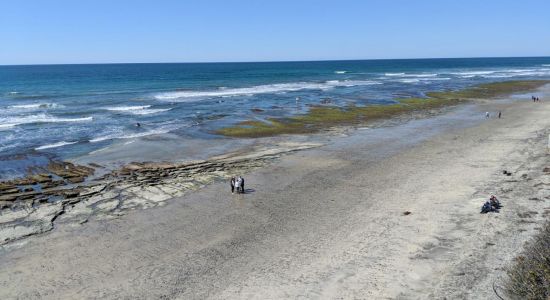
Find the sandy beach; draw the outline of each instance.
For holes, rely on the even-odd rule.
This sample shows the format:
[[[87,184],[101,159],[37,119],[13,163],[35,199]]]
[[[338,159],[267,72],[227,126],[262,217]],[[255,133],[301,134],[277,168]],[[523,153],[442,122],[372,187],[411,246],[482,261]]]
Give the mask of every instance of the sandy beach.
[[[244,174],[247,191],[245,195],[231,195],[228,182],[215,182],[195,192],[167,200],[164,204],[148,209],[131,209],[117,218],[88,217],[81,222],[69,222],[62,214],[54,224],[55,230],[4,245],[0,251],[0,298],[5,299],[285,299],[492,299],[504,275],[503,270],[547,218],[550,211],[550,174],[542,172],[550,165],[548,147],[550,128],[550,86],[540,89],[542,103],[534,103],[527,98],[515,99],[481,100],[452,108],[441,115],[409,121],[395,126],[347,131],[320,146],[284,155]],[[480,207],[492,193],[504,203],[500,213],[479,214]],[[511,176],[503,175],[503,169],[512,172]],[[491,112],[491,118],[485,119],[485,111]],[[494,115],[502,110],[501,120]]]

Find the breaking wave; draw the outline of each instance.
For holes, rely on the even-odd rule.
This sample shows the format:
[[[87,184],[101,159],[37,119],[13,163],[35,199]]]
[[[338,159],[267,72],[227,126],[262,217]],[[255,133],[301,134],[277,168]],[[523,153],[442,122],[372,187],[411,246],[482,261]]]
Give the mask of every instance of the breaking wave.
[[[8,108],[13,109],[46,109],[59,108],[64,106],[54,103],[33,103],[31,104],[24,104],[8,106]]]
[[[35,148],[35,150],[42,150],[47,149],[60,147],[77,143],[76,141],[74,142],[70,142],[62,141],[57,143],[44,145],[39,147]]]
[[[142,137],[152,135],[160,134],[164,134],[169,132],[174,129],[172,128],[162,128],[160,129],[152,130],[144,132],[134,133],[126,134],[128,133],[120,133],[112,134],[104,136],[100,136],[89,140],[89,142],[94,143],[108,140],[119,139],[129,139]]]
[[[79,122],[92,121],[93,117],[71,118],[60,118],[56,117],[46,114],[39,114],[37,115],[24,116],[14,117],[0,118],[0,128],[5,127],[3,128],[8,128],[20,125],[38,123],[48,123],[71,122]]]
[[[338,87],[345,87],[361,85],[367,85],[380,84],[379,82],[367,80],[333,80],[329,81],[317,83],[315,82],[306,82],[286,83],[262,85],[242,88],[218,88],[217,90],[197,91],[184,91],[168,92],[155,95],[154,98],[158,100],[171,101],[177,100],[182,101],[194,101],[198,99],[221,97],[228,97],[272,93],[280,93],[304,90],[326,90]]]
[[[137,115],[145,115],[158,113],[167,111],[171,110],[171,108],[163,109],[148,109],[152,106],[150,105],[146,105],[142,106],[127,106],[109,107],[103,108],[109,111],[113,111],[127,113]]]
[[[148,108],[152,106],[150,105],[146,105],[142,106],[126,106],[110,107],[103,108],[110,111],[130,111],[147,109]]]

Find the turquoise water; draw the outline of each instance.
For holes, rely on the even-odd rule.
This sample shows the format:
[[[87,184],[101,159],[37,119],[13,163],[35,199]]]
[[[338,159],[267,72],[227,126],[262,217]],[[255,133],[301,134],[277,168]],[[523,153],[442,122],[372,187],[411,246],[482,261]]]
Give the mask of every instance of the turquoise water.
[[[213,130],[242,120],[291,115],[307,111],[307,104],[318,104],[330,98],[331,103],[365,105],[375,103],[392,103],[395,97],[423,96],[424,92],[460,88],[480,83],[516,79],[550,79],[550,57],[542,58],[499,58],[388,60],[305,62],[176,64],[135,64],[0,66],[0,178],[12,176],[28,166],[54,158],[69,158],[84,155],[118,141],[136,139],[168,132],[193,138],[216,139]]]

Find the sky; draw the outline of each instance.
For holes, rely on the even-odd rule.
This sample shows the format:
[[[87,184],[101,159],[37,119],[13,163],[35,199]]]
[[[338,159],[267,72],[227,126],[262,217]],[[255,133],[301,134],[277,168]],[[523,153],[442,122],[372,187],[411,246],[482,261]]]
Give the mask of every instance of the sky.
[[[0,0],[0,65],[15,64],[166,62],[269,61],[410,58],[523,56],[550,56],[550,0],[459,0],[275,0],[271,1],[231,0],[172,1],[168,0]]]

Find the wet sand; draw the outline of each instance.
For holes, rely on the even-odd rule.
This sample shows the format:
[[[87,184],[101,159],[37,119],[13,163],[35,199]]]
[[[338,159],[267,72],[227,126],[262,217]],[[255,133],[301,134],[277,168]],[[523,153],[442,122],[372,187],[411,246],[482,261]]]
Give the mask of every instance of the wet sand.
[[[5,246],[0,254],[0,299],[43,298],[49,299],[124,298],[140,299],[163,298],[196,299],[365,298],[369,299],[460,298],[484,299],[492,296],[493,281],[498,285],[503,274],[502,269],[547,217],[550,209],[550,177],[541,170],[550,164],[547,147],[550,130],[550,106],[547,87],[542,104],[528,101],[481,101],[434,118],[414,121],[393,127],[359,130],[346,137],[339,138],[325,146],[288,155],[267,167],[245,174],[247,195],[231,195],[228,183],[214,183],[201,190],[169,201],[162,207],[134,211],[113,220],[91,218],[83,225],[56,223],[56,230]],[[504,206],[500,213],[478,214],[482,203],[491,194],[497,194]],[[484,111],[503,111],[503,119],[484,119]],[[511,176],[502,175],[503,169],[512,172]]]

